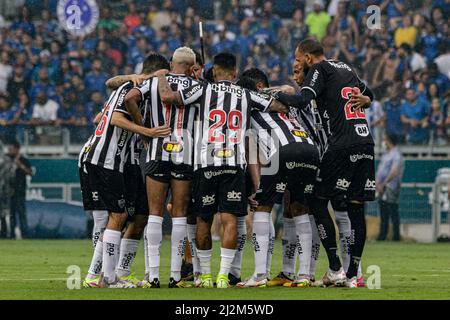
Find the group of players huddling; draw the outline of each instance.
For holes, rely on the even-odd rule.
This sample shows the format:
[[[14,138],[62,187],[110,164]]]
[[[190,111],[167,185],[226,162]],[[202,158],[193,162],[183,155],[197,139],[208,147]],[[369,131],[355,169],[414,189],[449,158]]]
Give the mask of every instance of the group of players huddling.
[[[366,235],[364,202],[373,200],[375,193],[374,164],[374,145],[364,112],[373,99],[372,93],[346,63],[325,59],[321,44],[307,38],[299,44],[295,53],[294,80],[301,88],[300,93],[290,86],[270,87],[267,76],[260,69],[250,69],[237,76],[236,57],[230,53],[218,53],[213,60],[213,67],[204,74],[201,56],[188,47],[178,47],[169,63],[161,54],[151,53],[144,60],[142,74],[118,76],[107,81],[106,85],[113,90],[97,119],[96,129],[81,151],[79,159],[80,180],[85,210],[92,210],[94,219],[93,245],[95,251],[83,286],[107,288],[160,288],[159,276],[163,217],[168,202],[172,219],[170,276],[169,288],[203,287],[210,288],[285,286],[289,287],[328,286],[345,286],[351,288],[364,286],[360,266]],[[284,202],[283,233],[283,268],[275,278],[269,280],[275,235],[271,213],[273,205]],[[241,281],[242,252],[247,236],[245,219],[249,208],[253,211],[252,240],[256,270],[247,280]],[[214,282],[211,270],[212,247],[211,226],[215,214],[219,214],[223,229],[220,270]],[[145,278],[139,282],[130,271],[142,234],[145,248]],[[321,280],[314,280],[315,268],[321,241],[329,260],[329,268]],[[192,256],[194,284],[189,284],[181,275],[183,256],[189,250]],[[338,252],[335,226],[329,212],[329,205],[334,210],[339,231],[341,258]]]

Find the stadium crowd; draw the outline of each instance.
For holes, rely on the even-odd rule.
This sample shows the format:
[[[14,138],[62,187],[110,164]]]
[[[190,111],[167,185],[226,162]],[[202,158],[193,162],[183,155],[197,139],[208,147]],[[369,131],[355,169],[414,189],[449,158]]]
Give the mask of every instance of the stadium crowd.
[[[450,97],[449,0],[352,0],[260,1],[254,0],[212,1],[165,0],[159,1],[135,1],[99,0],[100,18],[95,32],[83,38],[71,36],[62,29],[56,18],[56,0],[7,0],[0,7],[0,138],[6,140],[14,138],[23,139],[24,128],[35,128],[39,133],[57,126],[70,129],[84,141],[84,131],[101,108],[107,95],[105,81],[112,76],[138,72],[147,53],[154,49],[169,58],[175,49],[185,43],[199,50],[198,22],[203,19],[205,26],[205,45],[207,61],[218,52],[229,51],[237,54],[241,70],[255,66],[267,71],[272,85],[291,83],[293,53],[298,42],[308,37],[315,37],[323,43],[327,57],[341,60],[357,67],[359,76],[374,89],[377,99],[366,114],[375,136],[384,129],[402,143],[417,144],[447,144],[450,136]],[[368,28],[366,7],[373,4],[378,5],[381,11],[380,28]]]

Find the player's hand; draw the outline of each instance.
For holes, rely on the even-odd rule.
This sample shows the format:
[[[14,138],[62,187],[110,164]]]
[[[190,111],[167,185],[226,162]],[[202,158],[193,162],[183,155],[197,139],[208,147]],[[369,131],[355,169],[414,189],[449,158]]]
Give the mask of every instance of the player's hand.
[[[350,99],[353,106],[353,107],[358,108],[366,108],[370,106],[371,102],[370,98],[366,96],[365,96],[360,92],[359,88],[355,87],[354,86],[353,91],[351,97],[351,99]]]
[[[161,69],[156,71],[153,73],[153,76],[157,77],[162,76],[164,76],[169,73],[169,70],[165,69]]]
[[[150,137],[165,137],[170,136],[171,132],[172,131],[170,127],[166,125],[161,126],[152,128],[146,128],[147,130],[146,135]]]
[[[256,196],[256,192],[252,194],[248,197],[248,202],[250,206],[251,211],[255,211],[257,206],[259,205],[257,201],[255,200]]]
[[[381,196],[384,193],[385,185],[382,183],[377,183],[376,186],[377,191]]]
[[[149,76],[135,74],[131,74],[133,75],[130,75],[130,79],[135,87],[141,85],[148,77]]]

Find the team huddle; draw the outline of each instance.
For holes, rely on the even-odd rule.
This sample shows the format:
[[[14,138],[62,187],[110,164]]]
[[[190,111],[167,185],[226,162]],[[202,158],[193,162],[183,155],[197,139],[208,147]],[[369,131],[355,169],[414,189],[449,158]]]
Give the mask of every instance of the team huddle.
[[[112,91],[101,112],[96,118],[96,129],[79,154],[79,170],[84,209],[92,211],[94,219],[93,242],[94,252],[84,286],[107,288],[160,288],[160,263],[163,217],[167,209],[172,217],[171,258],[169,288],[228,288],[234,285],[240,288],[275,286],[297,287],[320,286],[343,286],[354,288],[364,285],[361,270],[361,261],[366,235],[364,202],[375,200],[374,145],[363,110],[371,105],[373,94],[346,63],[325,59],[322,46],[314,40],[307,39],[300,43],[295,51],[294,78],[300,89],[299,93],[290,85],[270,87],[267,74],[256,68],[246,70],[238,76],[236,57],[230,53],[219,53],[214,57],[211,69],[204,73],[202,55],[185,46],[178,48],[169,62],[161,54],[151,53],[145,58],[141,75],[116,76],[105,83]],[[270,278],[275,232],[271,211],[274,205],[284,203],[282,248],[283,268],[276,277]],[[243,249],[247,238],[246,215],[252,211],[252,239],[255,271],[248,279],[241,280]],[[220,216],[223,232],[220,255],[220,271],[215,279],[211,273],[212,247],[211,227],[216,213]],[[145,276],[143,280],[137,280],[131,270],[142,235],[144,240]],[[329,260],[329,269],[319,281],[314,278],[321,242]],[[193,285],[182,276],[183,256],[192,255]],[[333,209],[339,231],[340,253],[336,241],[336,229],[328,207]]]

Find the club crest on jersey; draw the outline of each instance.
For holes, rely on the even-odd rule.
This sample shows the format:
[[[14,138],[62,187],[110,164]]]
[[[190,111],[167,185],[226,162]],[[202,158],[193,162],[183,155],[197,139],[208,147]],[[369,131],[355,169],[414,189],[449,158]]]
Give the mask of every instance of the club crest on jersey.
[[[308,138],[308,134],[304,131],[299,130],[295,129],[291,130],[291,132],[294,136],[302,138]]]
[[[176,142],[167,142],[163,144],[163,150],[169,153],[178,153],[182,152],[183,148],[183,147],[180,143]]]
[[[365,124],[356,124],[355,126],[355,130],[358,135],[363,137],[367,137],[369,134],[369,130],[367,125]]]
[[[225,148],[221,149],[217,149],[213,150],[213,156],[217,158],[229,158],[234,156],[235,154],[234,150],[228,148]]]

